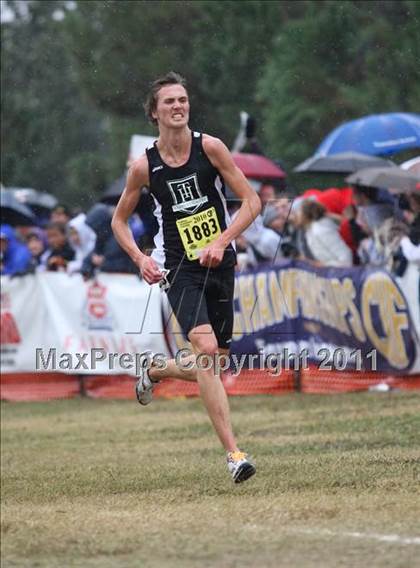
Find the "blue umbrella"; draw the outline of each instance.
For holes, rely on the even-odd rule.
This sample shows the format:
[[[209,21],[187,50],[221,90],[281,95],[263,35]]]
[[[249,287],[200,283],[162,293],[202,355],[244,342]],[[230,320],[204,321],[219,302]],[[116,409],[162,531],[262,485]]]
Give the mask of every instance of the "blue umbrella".
[[[343,124],[332,131],[324,140],[315,152],[315,156],[327,156],[342,152],[353,151],[371,155],[388,155],[414,148],[420,148],[420,115],[408,113],[388,113],[366,116]]]

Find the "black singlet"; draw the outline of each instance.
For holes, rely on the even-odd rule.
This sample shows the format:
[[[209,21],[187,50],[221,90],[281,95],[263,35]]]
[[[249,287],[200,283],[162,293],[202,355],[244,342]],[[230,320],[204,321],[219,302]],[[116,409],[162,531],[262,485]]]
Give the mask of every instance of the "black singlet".
[[[199,250],[208,244],[225,230],[230,221],[226,206],[224,181],[217,169],[212,165],[202,146],[202,133],[192,132],[191,152],[188,161],[183,165],[176,167],[169,166],[162,159],[156,146],[156,142],[146,150],[149,168],[149,188],[155,203],[154,213],[160,229],[155,237],[155,249],[152,254],[157,263],[167,269],[172,270],[179,267],[181,263],[185,267],[200,270],[207,270],[199,264],[198,256]],[[230,244],[225,250],[223,259],[217,270],[235,266],[236,256],[234,247]]]

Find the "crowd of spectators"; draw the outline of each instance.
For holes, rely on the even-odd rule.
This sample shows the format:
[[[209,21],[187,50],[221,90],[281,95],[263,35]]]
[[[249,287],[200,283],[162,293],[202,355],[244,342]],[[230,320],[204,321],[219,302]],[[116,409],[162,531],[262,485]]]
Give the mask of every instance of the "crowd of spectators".
[[[399,275],[403,275],[409,263],[420,268],[420,191],[416,191],[402,198],[398,198],[383,190],[358,186],[347,188],[332,188],[322,191],[315,189],[308,190],[298,197],[290,197],[270,183],[260,184],[258,191],[262,204],[262,212],[251,226],[237,239],[238,270],[252,268],[261,263],[274,262],[284,258],[299,258],[321,265],[347,267],[353,265],[383,267]],[[136,267],[114,238],[111,227],[113,207],[99,202],[86,213],[72,213],[62,204],[52,210],[48,223],[41,227],[13,227],[2,223],[0,232],[1,274],[17,275],[38,271],[64,271],[70,274],[81,273],[85,279],[93,277],[97,271],[120,273],[139,273]],[[135,213],[129,221],[136,241],[143,250],[152,243],[151,220]],[[228,202],[230,213],[234,217],[238,203]]]
[[[14,275],[22,275],[33,272],[54,271],[66,272],[70,274],[81,273],[85,279],[93,277],[98,270],[105,272],[138,273],[137,269],[115,239],[111,227],[113,206],[97,203],[86,214],[78,212],[74,214],[65,206],[59,205],[52,210],[49,220],[42,228],[38,226],[20,226],[12,227],[7,224],[0,224],[0,239],[1,253],[0,262],[1,274]],[[144,233],[144,226],[136,213],[129,221],[135,237],[138,243]]]
[[[238,270],[255,267],[259,262],[275,262],[282,258],[300,258],[320,265],[348,267],[356,265],[361,266],[382,267],[401,276],[410,262],[420,268],[420,190],[403,196],[395,196],[384,190],[359,186],[343,188],[331,188],[323,191],[315,189],[308,190],[298,197],[288,197],[270,184],[262,184],[259,191],[262,207],[262,213],[237,241]]]

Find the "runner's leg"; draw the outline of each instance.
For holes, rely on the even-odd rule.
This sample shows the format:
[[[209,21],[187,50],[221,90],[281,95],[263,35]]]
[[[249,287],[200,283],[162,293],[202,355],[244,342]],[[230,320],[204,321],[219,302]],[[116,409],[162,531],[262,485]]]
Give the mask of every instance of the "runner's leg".
[[[178,271],[167,273],[167,279],[170,285],[166,291],[170,306],[186,338],[190,329],[198,325],[209,321],[204,295],[203,288],[207,279],[207,274],[200,274]],[[164,369],[160,369],[153,365],[148,372],[149,376],[152,381],[158,381],[166,379],[178,379],[192,381],[197,381],[197,375],[195,363],[196,357],[191,351],[191,355],[187,357],[182,357],[179,365],[175,359],[168,360]]]
[[[182,358],[182,365],[178,365],[175,359],[171,359],[166,362],[166,367],[162,369],[152,365],[149,371],[149,375],[152,381],[160,381],[166,379],[178,379],[197,382],[197,374],[195,365],[196,355],[190,355],[190,356]]]
[[[197,378],[200,390],[200,394],[217,434],[223,446],[227,452],[233,452],[238,451],[235,438],[232,430],[228,400],[224,387],[219,376],[215,375],[213,366],[206,371],[198,365],[197,372]],[[196,355],[205,354],[213,358],[218,352],[217,340],[209,324],[204,324],[196,327],[190,331],[188,336]]]
[[[167,379],[178,379],[197,382],[196,355],[187,356],[182,358],[182,365],[178,364],[175,359],[171,359],[166,362],[166,367],[162,369],[152,365],[149,371],[149,375],[152,381],[156,382]],[[229,356],[229,349],[223,349],[219,347],[218,352],[221,357]]]

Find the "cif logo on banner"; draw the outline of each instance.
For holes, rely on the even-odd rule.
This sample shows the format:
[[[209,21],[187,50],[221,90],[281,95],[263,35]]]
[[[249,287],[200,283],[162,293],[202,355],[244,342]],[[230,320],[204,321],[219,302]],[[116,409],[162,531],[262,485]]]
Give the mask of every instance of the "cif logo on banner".
[[[11,344],[17,344],[21,343],[21,337],[14,317],[11,311],[11,301],[10,297],[8,293],[0,294],[1,305],[0,328],[0,342],[2,345]]]
[[[87,287],[87,298],[84,305],[82,318],[83,320],[83,325],[90,330],[101,330],[112,331],[114,326],[114,319],[107,301],[107,287],[97,281],[95,281]]]
[[[265,340],[269,342],[301,341],[316,336],[317,340],[341,347],[360,349],[364,355],[375,349],[378,355],[378,371],[405,371],[410,369],[415,359],[417,350],[417,336],[405,297],[391,275],[380,269],[353,269],[313,267],[298,260],[274,268],[270,268],[239,275],[236,280],[235,299],[234,347],[243,352],[257,352],[256,340]]]

